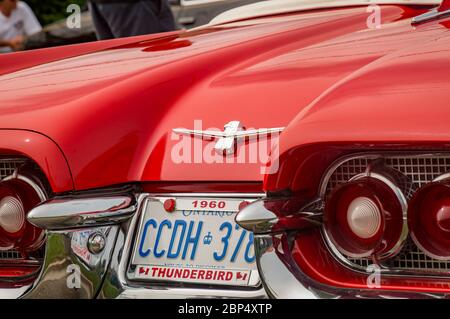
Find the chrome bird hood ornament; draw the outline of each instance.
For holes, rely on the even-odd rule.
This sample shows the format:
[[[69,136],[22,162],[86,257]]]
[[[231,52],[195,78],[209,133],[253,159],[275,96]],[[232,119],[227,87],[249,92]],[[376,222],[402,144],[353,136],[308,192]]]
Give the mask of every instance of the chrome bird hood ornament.
[[[224,131],[202,130],[192,130],[181,128],[172,129],[174,133],[182,135],[190,135],[195,137],[199,137],[207,139],[217,139],[215,147],[216,152],[223,155],[229,155],[234,154],[236,146],[238,140],[252,137],[265,136],[275,133],[279,133],[283,131],[285,127],[254,129],[246,130],[240,121],[231,121],[224,126]]]

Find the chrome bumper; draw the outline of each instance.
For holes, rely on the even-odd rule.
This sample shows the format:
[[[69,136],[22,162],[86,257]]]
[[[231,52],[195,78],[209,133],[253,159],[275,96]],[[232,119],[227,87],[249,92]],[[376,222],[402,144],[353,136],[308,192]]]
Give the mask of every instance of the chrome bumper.
[[[127,277],[130,256],[134,241],[143,202],[151,194],[141,194],[133,198],[126,196],[90,198],[84,199],[62,199],[48,202],[30,212],[29,217],[31,222],[47,230],[47,242],[44,262],[40,273],[34,284],[16,289],[0,289],[0,298],[147,298],[268,298],[262,285],[255,289],[240,290],[227,288],[199,289],[194,287],[172,286],[154,283],[130,281]],[[87,248],[87,241],[95,234],[100,234],[105,240],[105,244],[101,251],[94,254]]]
[[[307,285],[302,283],[293,273],[292,266],[293,264],[284,259],[289,255],[282,251],[282,247],[274,247],[273,238],[271,235],[259,235],[255,237],[255,246],[258,263],[258,269],[268,295],[272,298],[283,299],[316,299],[317,297],[309,288]]]

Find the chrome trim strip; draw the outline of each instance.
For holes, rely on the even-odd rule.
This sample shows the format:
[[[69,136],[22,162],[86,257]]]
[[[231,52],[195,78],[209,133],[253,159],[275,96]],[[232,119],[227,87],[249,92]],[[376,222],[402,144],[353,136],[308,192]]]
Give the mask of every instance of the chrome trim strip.
[[[450,173],[447,173],[443,174],[434,179],[432,182],[440,182],[442,181],[450,178]]]
[[[10,181],[16,179],[20,180],[30,185],[37,194],[40,200],[43,201],[47,200],[47,198],[48,198],[46,194],[38,184],[31,179],[21,174],[19,174],[17,170],[12,175],[8,176],[1,180],[2,181]]]
[[[28,221],[38,227],[45,229],[57,230],[78,228],[95,226],[96,227],[120,223],[130,218],[134,213],[136,209],[133,198],[129,196],[117,196],[113,197],[105,197],[87,198],[83,199],[77,198],[53,199],[45,202],[32,209],[28,215]]]
[[[244,130],[235,132],[219,131],[209,131],[193,130],[180,128],[176,128],[172,130],[175,133],[181,135],[187,135],[197,137],[201,137],[207,139],[234,138],[232,139],[243,138],[256,137],[262,135],[270,134],[275,133],[280,133],[286,128],[282,127],[277,128],[260,129],[248,130]],[[237,120],[232,122],[238,122]]]
[[[186,288],[160,287],[146,288],[133,288],[129,287],[125,289],[118,295],[114,298],[121,299],[196,299],[219,298],[235,299],[239,298],[248,299],[268,299],[267,295],[263,288],[256,290],[229,290]]]
[[[411,22],[412,25],[416,25],[422,23],[428,22],[429,21],[438,19],[446,17],[450,15],[450,10],[442,11],[438,11],[438,7],[433,9],[427,12],[413,18]]]
[[[158,197],[189,197],[200,198],[198,197],[205,198],[257,198],[264,197],[267,195],[264,193],[153,193],[151,194],[149,193],[144,194],[147,196]]]
[[[18,288],[0,288],[0,299],[17,299],[22,297],[32,286],[31,283],[30,285],[26,285]]]

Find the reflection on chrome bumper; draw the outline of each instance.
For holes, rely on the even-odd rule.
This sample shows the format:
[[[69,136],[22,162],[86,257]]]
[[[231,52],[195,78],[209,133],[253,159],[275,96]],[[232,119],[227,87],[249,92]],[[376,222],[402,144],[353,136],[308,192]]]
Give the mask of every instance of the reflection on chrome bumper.
[[[170,286],[161,284],[133,282],[127,279],[126,273],[142,205],[149,194],[142,194],[135,197],[122,196],[97,198],[53,200],[39,207],[31,213],[30,221],[46,229],[48,238],[46,248],[45,258],[40,275],[33,285],[16,289],[0,289],[0,297],[7,298],[203,298],[207,297],[228,298],[266,298],[267,296],[262,285],[256,289],[244,289],[240,290],[220,287],[212,289],[203,288],[199,289],[193,286]],[[105,240],[105,247],[95,255],[88,248],[88,242],[92,235],[101,235]]]
[[[282,252],[282,247],[274,247],[273,238],[271,235],[260,235],[255,237],[255,244],[256,254],[258,257],[258,265],[259,273],[264,283],[264,285],[268,294],[271,298],[290,299],[313,299],[317,297],[314,294],[298,281],[289,268],[290,264],[283,262],[278,253]]]

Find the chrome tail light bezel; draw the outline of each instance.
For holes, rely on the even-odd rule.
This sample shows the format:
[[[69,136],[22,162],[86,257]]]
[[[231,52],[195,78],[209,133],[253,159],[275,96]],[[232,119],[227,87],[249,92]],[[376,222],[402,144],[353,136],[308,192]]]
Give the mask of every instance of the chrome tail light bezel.
[[[408,187],[409,183],[405,183],[400,180],[405,178],[391,171],[380,162],[376,163],[381,159],[375,159],[367,168],[364,173],[357,174],[347,181],[350,183],[365,179],[373,179],[380,182],[390,189],[394,195],[400,206],[403,220],[400,233],[398,239],[392,247],[392,248],[377,257],[379,260],[389,258],[399,253],[405,242],[409,233],[407,220],[408,202],[405,193],[409,193],[409,189],[402,189],[399,185],[403,184],[404,188]],[[336,244],[327,230],[324,222],[322,231],[324,238],[330,248],[339,259],[344,260],[348,258],[343,255],[337,247]],[[325,203],[327,200],[327,194],[320,194]]]
[[[322,178],[319,189],[319,196],[325,201],[332,187],[329,187],[337,183],[331,181],[333,174],[341,167],[345,164],[354,161],[358,167],[363,160],[367,162],[366,168],[371,163],[384,160],[387,161],[387,166],[392,167],[403,168],[400,173],[406,172],[405,176],[412,177],[412,183],[408,189],[401,189],[397,187],[396,192],[403,203],[404,208],[406,212],[404,216],[405,220],[405,224],[403,238],[403,243],[397,247],[399,250],[394,257],[389,260],[389,262],[381,264],[381,271],[386,274],[407,276],[410,275],[424,277],[442,277],[450,274],[450,261],[437,260],[425,255],[413,241],[410,235],[410,231],[407,225],[408,211],[408,203],[412,196],[420,187],[422,183],[417,183],[417,180],[427,183],[449,177],[450,175],[450,153],[429,153],[407,152],[403,153],[393,152],[386,152],[384,153],[362,153],[354,154],[340,158],[331,165],[325,172]],[[358,271],[367,272],[367,267],[374,262],[369,259],[355,259],[347,257],[339,252],[330,240],[325,231],[322,231],[322,237],[332,255],[342,264],[346,267]],[[428,173],[423,167],[415,162],[424,163],[429,163],[430,166],[437,166],[440,168],[436,172]],[[365,171],[355,173],[349,180],[363,176],[367,173]],[[434,176],[427,180],[421,175]],[[417,261],[408,259],[417,257]],[[428,265],[423,268],[416,265]],[[425,170],[419,174],[415,171]],[[410,252],[409,249],[415,249]],[[418,252],[414,252],[417,248]],[[409,267],[406,265],[413,265]]]

